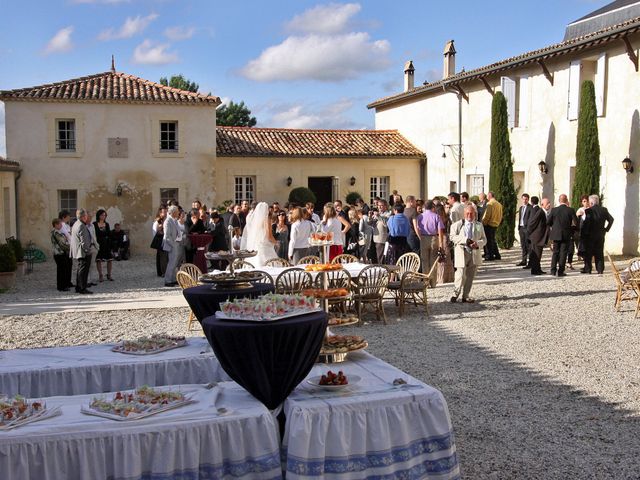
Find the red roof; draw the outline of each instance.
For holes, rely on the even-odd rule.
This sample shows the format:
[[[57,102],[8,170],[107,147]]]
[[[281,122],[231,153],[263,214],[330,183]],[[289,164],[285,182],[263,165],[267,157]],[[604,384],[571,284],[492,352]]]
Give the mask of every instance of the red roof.
[[[216,130],[217,156],[267,156],[306,157],[369,157],[373,156],[386,157],[424,157],[423,153],[395,130],[317,130],[219,126]]]
[[[0,157],[0,170],[19,170],[19,166],[20,167],[18,162],[6,160],[4,157]]]
[[[217,106],[221,103],[218,97],[196,93],[169,87],[131,75],[120,72],[109,71],[106,72],[55,83],[19,89],[0,91],[0,100],[6,101],[93,102],[99,103],[108,102],[203,105]]]

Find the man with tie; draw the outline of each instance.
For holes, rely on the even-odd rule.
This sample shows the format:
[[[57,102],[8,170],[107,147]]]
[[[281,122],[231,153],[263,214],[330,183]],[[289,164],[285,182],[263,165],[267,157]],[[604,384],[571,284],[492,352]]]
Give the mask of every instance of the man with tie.
[[[568,206],[568,196],[562,193],[559,197],[559,205],[551,210],[547,220],[547,223],[550,228],[550,238],[553,242],[553,250],[550,273],[559,277],[566,276],[565,267],[569,248],[569,244],[572,240],[572,234],[574,226],[579,224],[574,209]]]
[[[522,201],[522,205],[519,210],[518,219],[518,229],[522,254],[522,261],[516,265],[521,266],[527,269],[530,246],[527,230],[528,223],[530,215],[531,215],[532,207],[529,203],[530,198],[528,194],[524,193],[521,197]]]
[[[451,227],[450,234],[451,240],[454,244],[454,265],[456,269],[454,283],[454,294],[450,300],[453,304],[456,302],[460,294],[462,294],[462,303],[473,303],[474,301],[469,295],[477,269],[482,262],[482,247],[486,244],[487,240],[482,223],[476,221],[476,209],[473,204],[469,203],[464,208],[464,218],[454,223]]]
[[[532,208],[527,225],[527,236],[530,243],[529,264],[532,275],[543,275],[547,273],[541,270],[541,257],[544,247],[548,241],[549,229],[547,225],[547,215],[550,209],[550,203],[547,198],[543,198],[541,202],[541,206],[538,205],[539,201],[538,197],[534,196],[531,199]]]
[[[177,285],[176,278],[176,270],[178,266],[178,261],[181,257],[180,250],[182,247],[182,236],[178,224],[178,218],[181,214],[178,206],[173,205],[169,207],[167,217],[164,223],[163,250],[168,252],[168,263],[165,275],[165,287],[172,287]]]
[[[598,274],[602,274],[604,270],[604,248],[605,234],[610,230],[614,220],[606,208],[599,205],[599,199],[598,195],[590,195],[589,200],[590,208],[586,209],[585,214],[585,219],[582,226],[581,234],[585,247],[584,267],[581,273],[591,273],[592,269],[592,257],[595,257],[595,266]]]

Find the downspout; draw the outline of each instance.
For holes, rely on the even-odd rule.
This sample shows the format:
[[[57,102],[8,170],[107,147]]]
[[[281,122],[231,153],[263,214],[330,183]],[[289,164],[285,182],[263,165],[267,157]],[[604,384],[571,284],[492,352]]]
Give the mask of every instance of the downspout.
[[[14,182],[15,210],[16,220],[15,218],[16,224],[16,238],[20,240],[20,229],[19,218],[20,218],[18,205],[19,206],[18,183],[18,181],[21,176],[22,172],[20,168],[14,178]]]
[[[427,172],[426,171],[426,164],[427,160],[426,155],[420,159],[420,199],[426,199],[426,183],[427,185],[426,176]]]

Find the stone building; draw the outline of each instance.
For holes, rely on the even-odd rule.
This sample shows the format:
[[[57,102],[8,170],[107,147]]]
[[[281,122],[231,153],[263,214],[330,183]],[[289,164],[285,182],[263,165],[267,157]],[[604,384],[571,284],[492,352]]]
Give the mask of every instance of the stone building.
[[[560,193],[571,194],[574,174],[579,95],[582,82],[589,79],[595,83],[601,158],[601,191],[606,205],[615,218],[614,226],[607,238],[606,248],[615,253],[636,254],[639,246],[640,202],[640,74],[638,70],[640,39],[640,1],[618,0],[568,25],[562,42],[468,71],[455,71],[455,47],[452,40],[445,45],[443,79],[414,86],[415,67],[411,61],[405,65],[405,91],[370,103],[368,107],[375,110],[376,129],[396,129],[427,155],[427,196],[445,194],[451,190],[466,190],[474,195],[488,189],[491,112],[492,95],[500,89],[507,99],[515,185],[518,192],[549,197],[556,200]]]
[[[15,199],[16,199],[15,188],[17,180],[20,175],[20,171],[19,164],[0,157],[0,243],[4,243],[5,239],[11,236],[18,237]]]

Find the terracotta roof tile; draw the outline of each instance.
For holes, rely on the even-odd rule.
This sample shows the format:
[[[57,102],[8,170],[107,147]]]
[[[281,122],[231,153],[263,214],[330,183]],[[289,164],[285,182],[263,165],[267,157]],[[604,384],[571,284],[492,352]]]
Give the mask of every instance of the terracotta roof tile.
[[[450,77],[422,85],[410,90],[379,99],[366,106],[370,109],[390,104],[414,96],[450,86],[455,86],[473,80],[482,78],[498,72],[561,55],[571,52],[587,48],[616,39],[621,36],[626,35],[640,31],[640,16],[586,35],[538,49],[469,71],[463,71]]]
[[[20,166],[18,162],[6,160],[5,158],[0,156],[0,170],[19,170]]]
[[[170,104],[207,105],[216,106],[220,104],[219,97],[186,91],[169,87],[121,72],[109,71],[93,75],[40,86],[11,90],[0,91],[0,100],[27,101],[40,101],[91,102],[156,103]]]
[[[421,157],[425,155],[395,130],[315,130],[219,126],[216,130],[217,152],[218,156],[261,156],[316,157],[400,156],[407,157]]]

